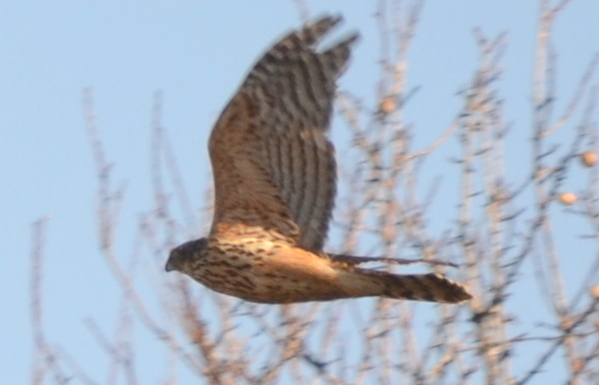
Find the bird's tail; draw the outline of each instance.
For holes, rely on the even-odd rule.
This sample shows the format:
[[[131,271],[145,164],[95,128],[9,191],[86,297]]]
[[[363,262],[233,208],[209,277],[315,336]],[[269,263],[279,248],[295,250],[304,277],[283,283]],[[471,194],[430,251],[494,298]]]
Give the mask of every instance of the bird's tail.
[[[471,299],[472,296],[464,285],[453,281],[439,274],[434,273],[426,274],[404,275],[399,275],[381,271],[376,271],[357,268],[353,272],[353,285],[347,288],[352,296],[379,296],[397,299],[401,299],[436,302],[441,303],[459,303]]]
[[[393,298],[425,301],[445,303],[457,303],[471,299],[472,296],[464,285],[451,280],[439,274],[434,273],[413,275],[399,275],[383,272],[371,271],[367,271],[368,274],[373,274],[375,278],[380,279],[384,282],[385,290],[382,296]]]
[[[345,285],[345,290],[349,292],[351,296],[381,296],[391,298],[447,303],[457,303],[469,300],[472,296],[466,286],[451,280],[438,273],[403,275],[393,274],[388,272],[359,268],[358,265],[367,262],[386,262],[403,264],[407,262],[412,263],[417,261],[375,257],[360,257],[337,254],[327,254],[328,258],[344,267],[345,271],[350,272],[351,278],[347,282],[351,285]],[[436,265],[447,264],[440,261],[434,261]]]

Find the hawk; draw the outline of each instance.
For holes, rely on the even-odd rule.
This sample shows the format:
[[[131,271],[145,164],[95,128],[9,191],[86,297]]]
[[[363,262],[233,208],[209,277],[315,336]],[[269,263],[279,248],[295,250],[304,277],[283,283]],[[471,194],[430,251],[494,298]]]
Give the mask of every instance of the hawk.
[[[342,18],[326,16],[286,35],[261,57],[223,111],[214,127],[209,140],[209,152],[213,168],[215,199],[213,224],[209,236],[182,244],[171,251],[166,266],[166,271],[177,270],[215,291],[253,302],[274,304],[330,300],[371,296],[450,303],[456,303],[472,298],[466,288],[438,274],[402,275],[360,268],[361,258],[327,253],[322,250],[327,234],[336,192],[336,164],[333,146],[326,136],[330,122],[337,78],[343,73],[358,35],[351,34],[324,50],[317,50],[316,45]]]

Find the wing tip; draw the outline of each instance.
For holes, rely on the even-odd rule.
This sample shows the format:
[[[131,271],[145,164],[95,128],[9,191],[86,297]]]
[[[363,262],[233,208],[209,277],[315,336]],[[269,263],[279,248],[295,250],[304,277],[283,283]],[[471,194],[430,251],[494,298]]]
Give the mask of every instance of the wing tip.
[[[301,36],[301,38],[309,44],[314,44],[320,41],[331,30],[344,20],[343,16],[340,14],[323,14],[313,18],[306,23],[302,29],[298,31]],[[340,45],[344,45],[349,46],[359,39],[359,32],[352,32],[335,44],[335,46]]]

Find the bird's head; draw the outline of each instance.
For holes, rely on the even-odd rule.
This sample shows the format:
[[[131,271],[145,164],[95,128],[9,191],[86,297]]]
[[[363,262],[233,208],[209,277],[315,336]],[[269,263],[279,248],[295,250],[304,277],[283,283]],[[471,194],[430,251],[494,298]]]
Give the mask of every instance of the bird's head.
[[[194,260],[201,257],[207,245],[207,238],[201,238],[196,240],[185,243],[171,250],[169,257],[165,266],[165,270],[168,272],[175,270],[176,271],[185,272],[188,264]]]

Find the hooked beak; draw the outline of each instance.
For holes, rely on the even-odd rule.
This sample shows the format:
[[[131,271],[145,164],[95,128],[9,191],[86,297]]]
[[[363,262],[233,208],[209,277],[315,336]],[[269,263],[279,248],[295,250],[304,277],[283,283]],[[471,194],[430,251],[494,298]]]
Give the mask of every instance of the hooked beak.
[[[175,267],[173,263],[172,264],[173,258],[173,253],[171,250],[171,254],[170,252],[169,257],[165,265],[165,269],[167,273],[168,272],[175,270]]]

